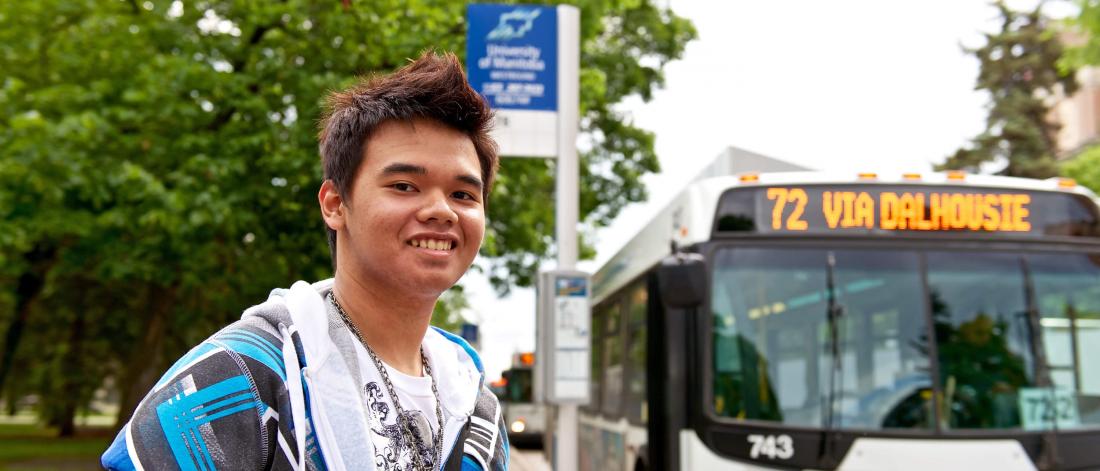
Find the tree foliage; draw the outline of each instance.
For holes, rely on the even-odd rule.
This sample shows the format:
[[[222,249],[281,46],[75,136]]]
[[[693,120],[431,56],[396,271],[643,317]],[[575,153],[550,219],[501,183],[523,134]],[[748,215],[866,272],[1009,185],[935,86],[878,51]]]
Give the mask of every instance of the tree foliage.
[[[1075,2],[1079,8],[1078,16],[1067,21],[1067,30],[1081,40],[1066,48],[1059,64],[1063,70],[1067,71],[1082,67],[1100,64],[1100,0],[1080,0]]]
[[[680,57],[687,42],[696,37],[692,23],[649,1],[635,0],[580,2],[581,15],[580,108],[582,140],[591,145],[580,154],[580,216],[587,230],[608,225],[627,204],[644,200],[647,194],[640,177],[659,170],[653,133],[633,126],[628,115],[614,107],[628,96],[638,96],[649,101],[653,92],[664,83],[662,70],[665,64]],[[540,261],[553,253],[554,213],[547,203],[554,200],[554,167],[550,161],[529,159],[504,159],[489,210],[487,237],[483,252],[489,259],[487,270],[492,283],[503,294],[511,285],[532,286]],[[594,257],[592,246],[581,240],[581,258]]]
[[[1070,95],[1076,88],[1073,70],[1057,66],[1064,50],[1048,19],[1041,13],[1042,3],[1029,12],[1013,11],[1002,0],[995,3],[1001,15],[1001,30],[995,34],[986,34],[984,46],[966,50],[980,61],[980,70],[975,89],[989,92],[990,98],[985,130],[967,146],[959,149],[937,169],[966,169],[977,171],[982,163],[993,162],[1006,164],[999,174],[1046,179],[1057,174],[1056,155],[1058,151],[1056,139],[1058,125],[1050,120],[1046,98],[1058,91]]]
[[[426,48],[464,53],[465,3],[449,1],[402,2],[389,0],[331,2],[12,0],[0,3],[0,255],[0,328],[6,337],[0,356],[0,389],[9,399],[32,392],[41,394],[43,416],[63,426],[109,375],[121,386],[123,420],[170,360],[238,315],[243,308],[264,299],[271,287],[330,276],[330,262],[315,195],[320,179],[315,126],[325,92],[348,85],[359,75],[392,70]],[[633,126],[616,105],[632,94],[648,99],[662,83],[662,66],[679,57],[695,32],[690,23],[645,0],[597,0],[582,4],[581,127],[587,147],[582,156],[581,215],[588,229],[608,224],[625,204],[646,198],[640,176],[657,170],[652,134]],[[553,165],[541,160],[505,160],[490,206],[483,265],[500,292],[512,284],[530,285],[539,260],[551,257],[553,244]],[[465,307],[460,290],[445,296],[437,317],[444,320]]]
[[[1100,146],[1092,146],[1083,151],[1072,160],[1066,163],[1062,168],[1062,173],[1066,176],[1071,178],[1095,192],[1100,193]]]
[[[461,326],[467,320],[462,317],[462,312],[470,308],[469,304],[462,286],[457,285],[442,294],[434,310],[431,321],[432,325],[456,334],[460,334]]]

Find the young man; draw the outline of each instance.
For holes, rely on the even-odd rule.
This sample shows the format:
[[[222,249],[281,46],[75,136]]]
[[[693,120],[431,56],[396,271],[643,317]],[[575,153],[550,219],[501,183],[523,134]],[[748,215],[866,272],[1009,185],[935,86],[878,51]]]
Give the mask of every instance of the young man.
[[[479,357],[464,340],[428,325],[438,296],[458,281],[475,258],[484,234],[485,206],[497,165],[496,146],[487,134],[492,115],[485,102],[468,84],[455,56],[427,54],[396,72],[331,95],[319,140],[325,178],[318,196],[322,216],[328,228],[336,277],[310,285],[300,280],[289,289],[276,289],[266,302],[246,310],[241,320],[216,333],[179,360],[149,392],[101,460],[109,469],[311,469],[354,470],[507,469],[508,444],[498,402],[485,386]]]

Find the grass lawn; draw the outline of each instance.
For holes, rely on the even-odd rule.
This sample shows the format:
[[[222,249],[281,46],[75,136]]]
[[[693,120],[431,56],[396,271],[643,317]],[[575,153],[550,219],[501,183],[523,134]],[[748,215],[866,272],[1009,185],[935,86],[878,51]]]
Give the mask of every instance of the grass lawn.
[[[16,471],[57,469],[70,470],[100,469],[97,458],[106,448],[112,438],[108,428],[78,428],[77,437],[62,439],[56,437],[56,430],[31,423],[0,423],[0,470],[9,470]]]

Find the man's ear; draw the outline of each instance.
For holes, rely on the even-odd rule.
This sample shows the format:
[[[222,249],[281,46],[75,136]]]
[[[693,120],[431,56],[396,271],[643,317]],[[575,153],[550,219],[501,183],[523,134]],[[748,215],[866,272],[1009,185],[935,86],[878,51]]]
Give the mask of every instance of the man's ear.
[[[328,227],[333,230],[338,231],[344,227],[346,207],[340,194],[332,180],[325,180],[321,186],[318,195],[318,199],[323,219]]]

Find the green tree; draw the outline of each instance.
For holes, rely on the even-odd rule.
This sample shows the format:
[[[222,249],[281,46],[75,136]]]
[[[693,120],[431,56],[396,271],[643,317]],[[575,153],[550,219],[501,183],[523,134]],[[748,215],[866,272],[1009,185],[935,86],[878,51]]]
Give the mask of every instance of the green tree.
[[[969,145],[959,149],[936,169],[965,169],[976,171],[985,162],[1003,162],[1007,165],[999,173],[1003,175],[1039,178],[1047,178],[1057,174],[1056,156],[1057,150],[1056,134],[1059,126],[1050,120],[1044,98],[1058,91],[1070,94],[1076,89],[1073,69],[1058,66],[1063,48],[1049,19],[1042,14],[1042,2],[1031,11],[1019,12],[1011,9],[1001,0],[994,3],[1001,15],[1001,29],[997,34],[985,34],[985,44],[978,48],[965,50],[980,60],[980,70],[975,89],[989,92],[990,98],[985,130],[973,139]]]
[[[1062,69],[1067,71],[1082,67],[1100,64],[1100,0],[1080,0],[1075,2],[1079,8],[1078,15],[1066,21],[1067,30],[1083,39],[1083,41],[1066,48],[1059,64]]]
[[[640,177],[659,170],[652,133],[633,126],[630,117],[614,107],[631,95],[649,101],[654,91],[664,83],[663,66],[680,57],[686,45],[697,34],[690,22],[647,0],[607,1],[581,2],[580,110],[582,139],[591,147],[580,154],[580,217],[587,232],[608,225],[627,204],[644,200],[647,194]],[[504,159],[489,210],[489,220],[483,254],[489,257],[487,272],[496,289],[504,294],[511,285],[532,286],[541,260],[553,253],[554,213],[547,204],[554,196],[554,167],[551,161],[532,159]],[[581,258],[594,257],[594,249],[581,238]]]
[[[68,424],[106,374],[116,378],[122,398],[121,422],[171,360],[263,298],[272,287],[330,276],[330,263],[315,196],[320,177],[314,128],[325,91],[347,86],[359,75],[394,69],[427,48],[463,53],[466,4],[452,1],[399,2],[394,0],[325,2],[177,1],[12,0],[0,3],[0,255],[0,326],[6,339],[0,352],[0,390],[12,398],[27,391],[41,394],[43,417],[56,424]],[[646,197],[639,177],[658,168],[651,133],[633,126],[615,106],[631,94],[647,99],[662,82],[662,66],[679,57],[695,33],[690,23],[646,0],[585,1],[582,10],[581,122],[583,135],[581,214],[588,229],[607,224],[626,204]],[[512,285],[530,285],[539,260],[551,256],[553,168],[546,160],[505,160],[490,208],[484,267],[500,292]],[[436,313],[443,322],[464,306],[461,290],[447,294]]]
[[[432,316],[431,325],[432,325],[456,334],[460,334],[461,326],[465,321],[461,313],[470,307],[463,288],[461,285],[456,285],[444,293],[436,305]]]
[[[1073,160],[1066,162],[1062,169],[1062,173],[1066,176],[1074,179],[1079,183],[1087,187],[1095,192],[1100,192],[1100,146],[1093,146],[1088,148],[1074,158]]]

